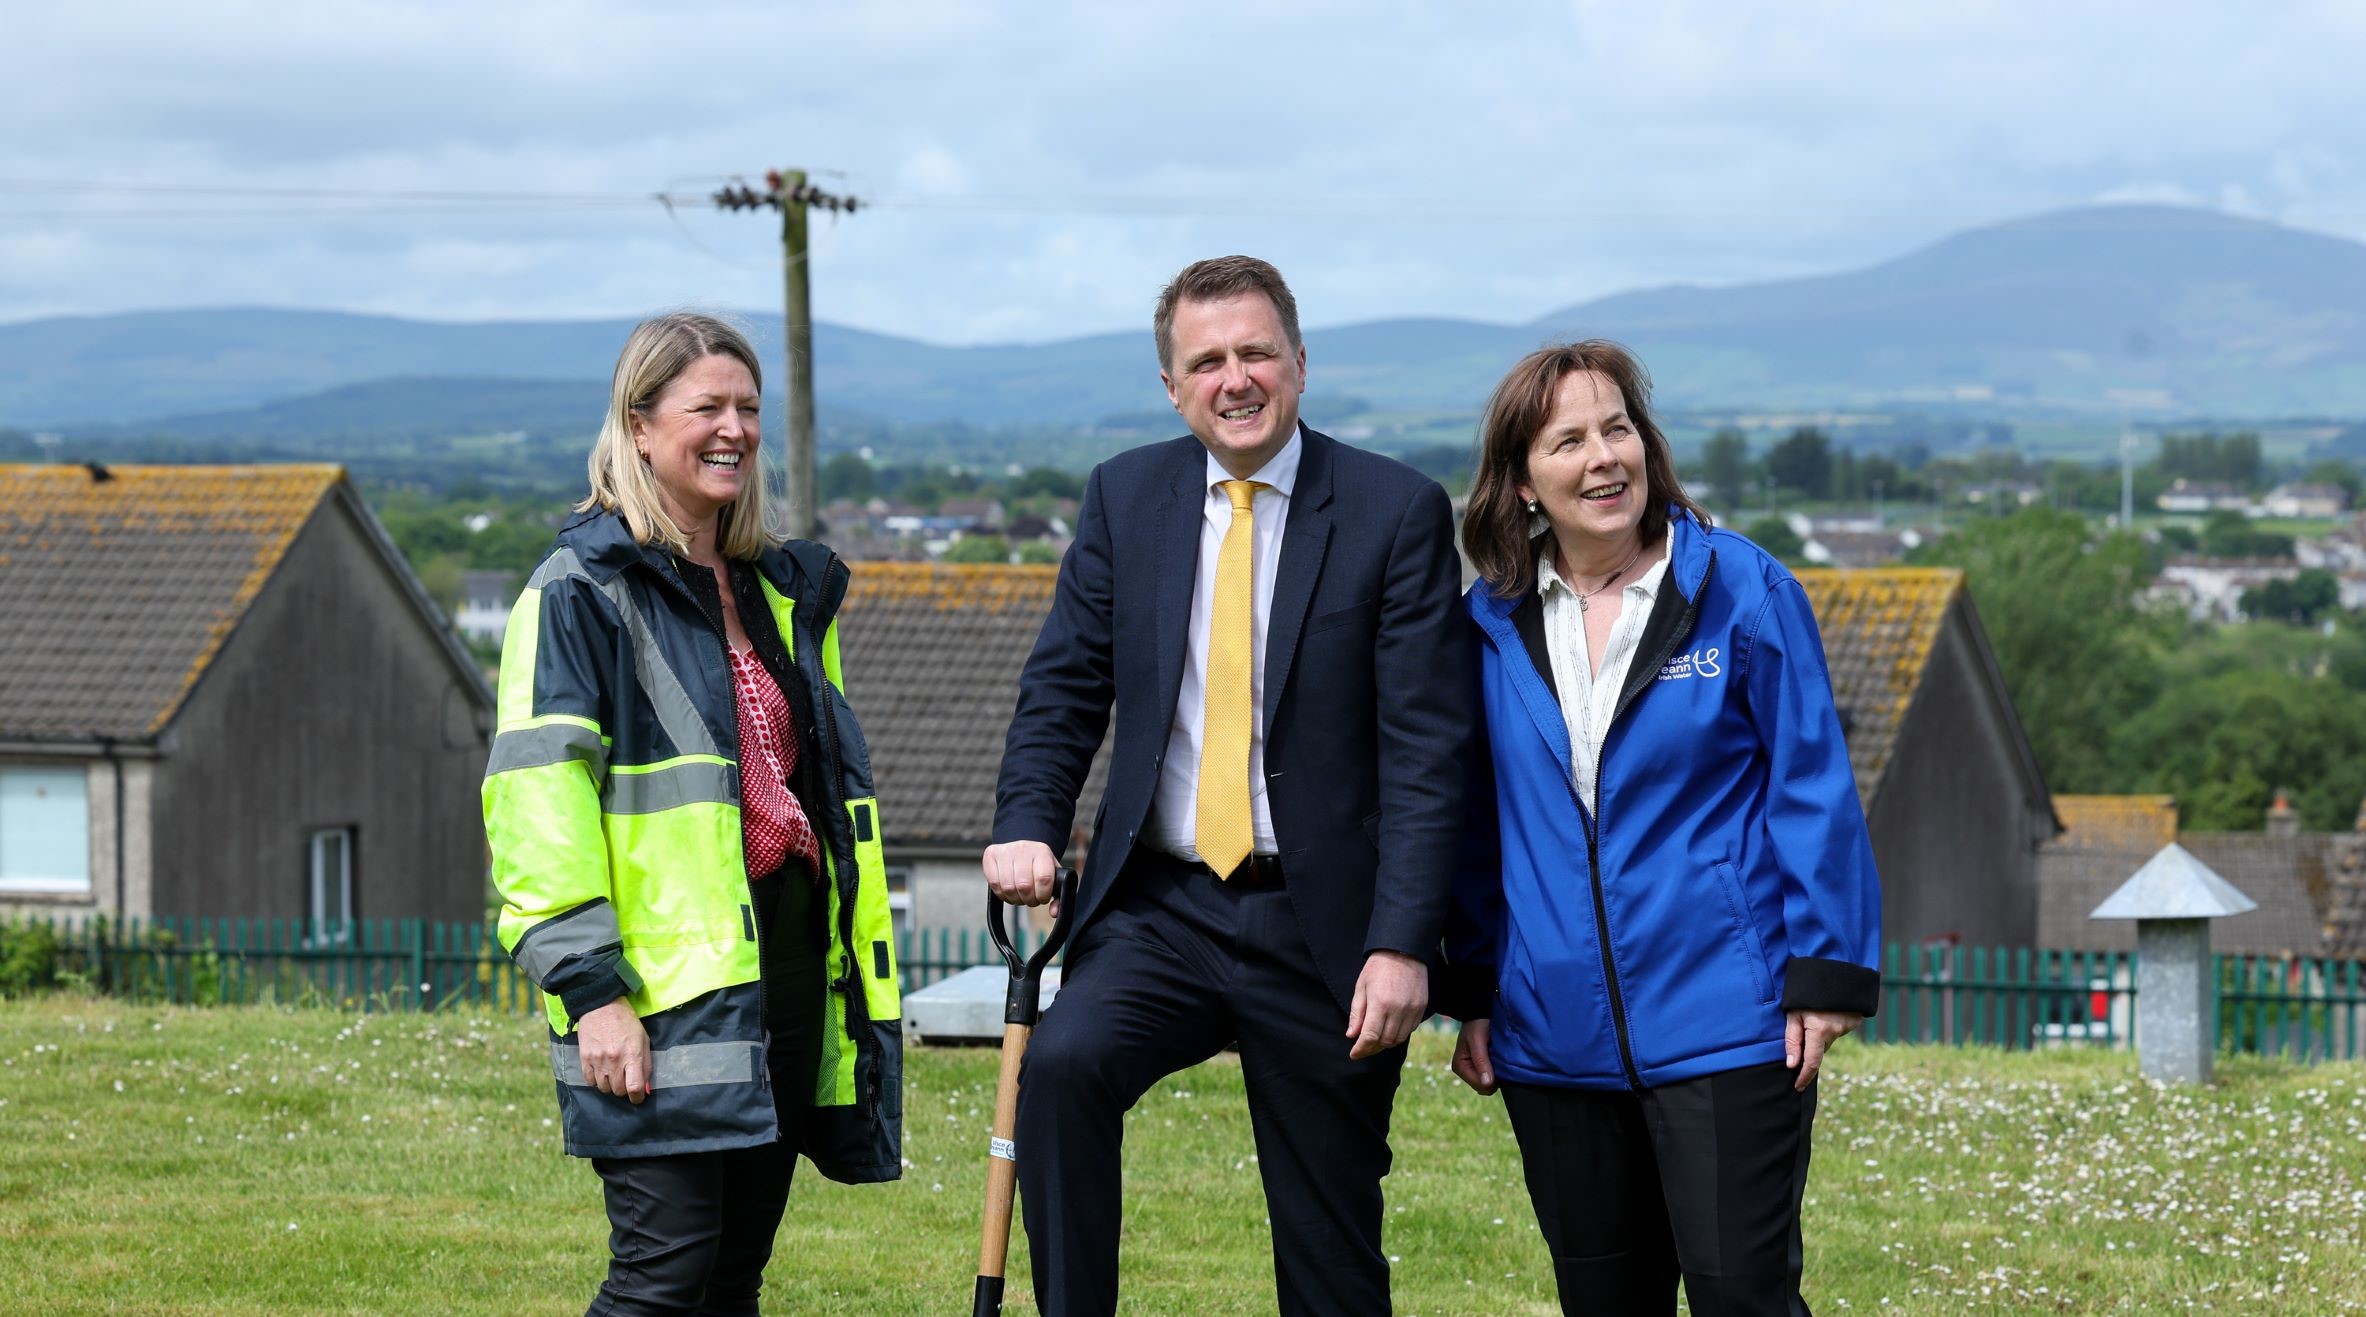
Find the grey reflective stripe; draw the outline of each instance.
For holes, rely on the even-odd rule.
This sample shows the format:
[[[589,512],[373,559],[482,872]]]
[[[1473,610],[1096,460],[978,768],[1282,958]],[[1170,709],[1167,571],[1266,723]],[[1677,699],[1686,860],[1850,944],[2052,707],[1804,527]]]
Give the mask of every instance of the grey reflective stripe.
[[[539,590],[562,578],[573,576],[588,576],[577,553],[572,547],[562,545],[547,558],[529,579],[526,588]]]
[[[651,626],[624,579],[618,577],[599,587],[616,606],[636,649],[639,682],[657,718],[680,755],[721,755],[721,750],[676,673],[668,665]]]
[[[709,802],[739,805],[740,798],[733,768],[723,763],[693,762],[644,773],[618,773],[610,775],[603,788],[602,809],[608,815],[649,814],[693,803]]]
[[[488,776],[514,770],[539,767],[580,759],[589,767],[596,783],[606,772],[607,752],[598,733],[579,724],[555,723],[498,733],[493,742],[486,771]]]
[[[621,931],[615,908],[602,898],[527,929],[512,953],[520,968],[538,985],[544,984],[560,963],[570,956],[621,947]]]
[[[651,1088],[658,1089],[756,1082],[761,1073],[762,1044],[753,1040],[682,1044],[652,1052]],[[575,1087],[591,1087],[582,1074],[579,1046],[555,1041],[551,1045],[554,1076],[560,1083]]]

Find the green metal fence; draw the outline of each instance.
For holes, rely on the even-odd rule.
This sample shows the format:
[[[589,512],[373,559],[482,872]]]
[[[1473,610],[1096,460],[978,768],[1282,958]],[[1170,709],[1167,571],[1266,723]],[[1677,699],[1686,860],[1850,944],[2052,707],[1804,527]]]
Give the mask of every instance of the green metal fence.
[[[2311,1061],[2357,1059],[2366,1036],[2366,964],[2355,960],[2223,955],[2216,957],[2219,1049]]]
[[[2015,1050],[2064,1045],[2118,1046],[2132,1037],[2135,963],[2132,953],[2045,949],[1907,945],[1892,943],[1886,948],[1880,1010],[1867,1024],[1866,1038],[1878,1042],[1981,1044]]]
[[[540,1009],[540,997],[482,924],[402,919],[361,920],[335,930],[300,920],[175,918],[128,921],[119,929],[102,918],[0,922],[0,993],[62,981],[137,1000],[209,1004],[276,1002],[375,1010],[476,1006],[525,1013]],[[1882,1008],[1864,1031],[1870,1041],[1994,1046],[2013,1050],[2057,1046],[2125,1047],[2135,1043],[2136,958],[2132,953],[1890,944],[1885,953]],[[2219,1049],[2310,1061],[2358,1058],[2366,1048],[2366,961],[2222,954],[2216,958]],[[982,927],[927,928],[899,934],[899,963],[905,991],[922,988],[964,968],[1000,961]],[[1042,940],[1022,922],[1012,937],[1023,955]]]
[[[1881,1012],[1866,1026],[1870,1041],[1990,1045],[2016,1050],[2053,1046],[2127,1047],[2141,1042],[2136,1034],[2137,958],[2133,953],[1890,944],[1886,951]],[[2309,1061],[2356,1059],[2366,1048],[2366,964],[2357,960],[2229,954],[2215,956],[2218,1050]]]
[[[23,988],[50,982],[81,984],[127,999],[202,1004],[275,1003],[328,1005],[362,1009],[425,1009],[469,1005],[521,1012],[540,1010],[540,995],[481,923],[394,919],[362,920],[331,930],[300,919],[167,918],[129,920],[119,929],[103,918],[19,920],[0,925],[13,946],[44,942],[13,957],[27,966]],[[906,992],[926,986],[966,967],[1001,962],[984,929],[922,929],[899,934],[901,979]],[[1014,945],[1025,955],[1043,940],[1023,925],[1012,931]]]
[[[928,986],[961,970],[978,965],[1001,965],[1001,958],[984,927],[938,928],[917,929],[899,935],[899,966],[905,992]],[[1012,921],[1020,925],[1010,930],[1014,947],[1023,957],[1040,945],[1046,934],[1031,931],[1017,918]]]

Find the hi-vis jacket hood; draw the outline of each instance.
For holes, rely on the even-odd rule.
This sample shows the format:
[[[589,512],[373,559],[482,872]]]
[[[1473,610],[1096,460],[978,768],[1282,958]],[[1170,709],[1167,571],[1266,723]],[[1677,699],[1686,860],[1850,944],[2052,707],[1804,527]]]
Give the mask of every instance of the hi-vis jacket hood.
[[[743,853],[736,708],[725,639],[710,611],[712,585],[687,581],[670,553],[635,542],[616,515],[596,511],[571,520],[515,605],[505,640],[493,747],[482,792],[504,945],[546,994],[553,1064],[569,1152],[584,1156],[635,1156],[759,1145],[779,1136],[766,1064],[759,945]],[[844,696],[835,614],[849,579],[845,565],[821,545],[794,541],[759,558],[741,614],[760,606],[770,624],[749,627],[794,709],[801,744],[797,791],[821,841],[831,943],[819,1079],[802,1151],[833,1179],[870,1182],[900,1175],[901,1004],[868,749]],[[637,1106],[584,1085],[572,1017],[622,992],[642,1019],[653,1047],[653,1095]]]
[[[1680,510],[1670,509],[1669,567],[1600,752],[1598,814],[1589,814],[1572,788],[1572,745],[1550,675],[1536,598],[1499,599],[1482,580],[1466,596],[1478,645],[1489,773],[1475,772],[1472,838],[1449,926],[1443,1009],[1462,1018],[1491,1017],[1491,1057],[1498,1073],[1517,1082],[1595,1088],[1648,1087],[1784,1058],[1785,1009],[1873,1011],[1878,998],[1879,893],[1870,843],[1811,608],[1800,585],[1780,563],[1739,534],[1705,530]]]

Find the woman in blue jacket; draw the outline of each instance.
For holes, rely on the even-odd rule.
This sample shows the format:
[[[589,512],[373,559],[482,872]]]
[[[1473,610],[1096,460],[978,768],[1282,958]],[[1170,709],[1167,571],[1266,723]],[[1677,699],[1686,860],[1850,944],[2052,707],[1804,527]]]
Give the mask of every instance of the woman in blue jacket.
[[[1484,737],[1494,772],[1474,774],[1473,853],[1456,893],[1440,1007],[1464,1021],[1453,1067],[1478,1092],[1502,1091],[1566,1313],[1673,1313],[1679,1276],[1694,1315],[1802,1313],[1800,1213],[1820,1062],[1829,1043],[1859,1026],[1878,1004],[1879,895],[1870,844],[1812,612],[1801,586],[1778,561],[1742,536],[1718,530],[1679,485],[1639,361],[1615,343],[1591,341],[1531,353],[1497,386],[1482,424],[1479,466],[1462,532],[1480,579],[1466,598],[1480,649]]]

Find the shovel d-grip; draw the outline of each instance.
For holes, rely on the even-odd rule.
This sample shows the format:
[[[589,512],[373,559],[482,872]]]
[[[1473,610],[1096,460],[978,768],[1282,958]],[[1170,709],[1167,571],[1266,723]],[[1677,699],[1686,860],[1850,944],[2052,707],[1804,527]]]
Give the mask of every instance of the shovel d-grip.
[[[1019,955],[1007,929],[1007,905],[991,891],[987,897],[987,926],[990,937],[1008,966],[1010,978],[1006,994],[1005,1028],[990,1141],[985,1208],[978,1273],[973,1294],[973,1317],[997,1317],[1002,1308],[1009,1237],[1016,1189],[1015,1113],[1021,1060],[1039,1015],[1043,971],[1065,943],[1075,906],[1077,874],[1063,866],[1055,872],[1054,895],[1057,911],[1051,930],[1028,957]]]

